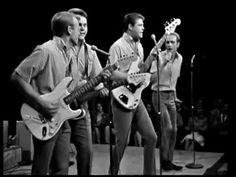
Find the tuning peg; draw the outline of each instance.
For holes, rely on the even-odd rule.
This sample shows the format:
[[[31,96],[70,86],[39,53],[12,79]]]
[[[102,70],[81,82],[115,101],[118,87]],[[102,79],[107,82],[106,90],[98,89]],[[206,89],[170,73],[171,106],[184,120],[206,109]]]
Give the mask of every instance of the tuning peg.
[[[166,21],[164,25],[164,26],[168,26],[170,23]]]

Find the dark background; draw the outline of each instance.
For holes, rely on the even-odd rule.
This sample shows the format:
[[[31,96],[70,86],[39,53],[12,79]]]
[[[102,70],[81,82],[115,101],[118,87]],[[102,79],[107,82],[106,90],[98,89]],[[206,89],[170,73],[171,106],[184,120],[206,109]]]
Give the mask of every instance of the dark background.
[[[59,1],[49,5],[42,1],[33,1],[30,3],[9,4],[4,10],[2,29],[6,30],[2,36],[7,40],[3,44],[4,48],[2,61],[3,63],[2,67],[4,72],[4,90],[6,101],[4,111],[7,113],[4,119],[21,119],[19,115],[20,107],[23,100],[15,87],[9,81],[11,74],[16,66],[26,57],[31,53],[35,46],[44,42],[52,38],[52,34],[50,28],[50,21],[55,12],[69,9],[75,7],[84,9],[88,14],[88,28],[87,43],[94,45],[103,50],[108,51],[112,43],[122,35],[122,21],[125,14],[131,12],[139,12],[146,18],[144,22],[145,29],[142,41],[146,58],[154,44],[150,36],[155,34],[158,41],[164,33],[164,23],[172,18],[181,18],[181,23],[175,30],[181,35],[181,43],[179,51],[183,56],[183,62],[181,74],[177,87],[178,97],[190,107],[191,85],[191,72],[190,60],[195,53],[193,72],[193,96],[195,100],[201,98],[210,103],[212,99],[218,97],[227,100],[231,98],[230,91],[232,88],[234,79],[233,72],[233,66],[234,51],[228,49],[233,46],[230,46],[229,42],[234,34],[231,5],[227,3],[220,3],[216,2],[208,4],[205,2],[188,2],[180,3],[168,1],[110,1],[106,2],[100,1]],[[103,67],[106,62],[106,57],[98,54]],[[144,96],[149,93],[144,90]]]
[[[108,51],[112,43],[122,35],[122,19],[125,14],[131,12],[139,12],[145,16],[145,30],[143,39],[141,41],[144,48],[146,58],[154,44],[150,36],[155,33],[157,40],[164,34],[164,23],[172,18],[181,18],[181,23],[176,30],[181,36],[181,43],[179,51],[183,56],[183,62],[181,76],[178,81],[177,90],[178,96],[190,109],[191,105],[190,99],[191,97],[191,70],[190,61],[193,55],[195,56],[193,71],[193,96],[194,100],[203,99],[206,106],[210,107],[212,99],[220,98],[229,103],[233,113],[234,108],[233,101],[235,90],[235,74],[233,74],[235,70],[234,64],[235,56],[235,6],[232,2],[227,0],[221,1],[193,1],[149,0],[143,1],[139,0],[133,1],[124,0],[108,1],[95,0],[51,1],[36,1],[24,2],[23,0],[18,2],[10,1],[4,1],[1,7],[1,28],[3,41],[1,51],[1,65],[2,79],[1,83],[2,93],[2,120],[11,120],[12,122],[9,132],[15,134],[15,120],[21,120],[20,110],[23,100],[14,85],[10,83],[10,76],[16,66],[26,57],[31,53],[35,46],[44,42],[52,38],[50,27],[50,22],[52,17],[56,12],[76,7],[84,9],[89,15],[88,22],[89,28],[87,38],[88,43],[94,45],[103,50]],[[230,143],[225,145],[229,151],[230,163],[229,167],[234,171],[235,159],[231,154],[235,154],[235,143],[231,143],[235,138],[235,120],[233,114],[230,125]],[[150,90],[145,89],[143,93],[143,98],[150,101]],[[106,62],[106,56],[98,55],[103,66]]]

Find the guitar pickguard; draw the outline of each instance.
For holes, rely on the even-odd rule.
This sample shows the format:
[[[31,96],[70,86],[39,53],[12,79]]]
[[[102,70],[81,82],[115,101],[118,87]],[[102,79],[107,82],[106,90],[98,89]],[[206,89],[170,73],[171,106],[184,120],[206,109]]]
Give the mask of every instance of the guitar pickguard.
[[[145,88],[149,85],[150,81],[151,74],[147,73],[142,73],[140,74],[133,74],[128,77],[130,77],[129,80],[130,83],[127,84],[119,87],[112,90],[112,93],[115,99],[124,107],[131,110],[136,108],[138,105],[141,99],[141,95],[144,88]]]

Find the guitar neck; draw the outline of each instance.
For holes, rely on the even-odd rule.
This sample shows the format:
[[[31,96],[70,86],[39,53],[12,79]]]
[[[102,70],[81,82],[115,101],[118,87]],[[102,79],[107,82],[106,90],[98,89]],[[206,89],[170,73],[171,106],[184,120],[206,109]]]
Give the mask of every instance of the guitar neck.
[[[99,75],[91,79],[85,84],[80,87],[78,87],[70,94],[64,98],[64,102],[67,104],[71,104],[75,99],[79,99],[80,97],[93,89],[100,83],[105,80],[103,76],[100,73]],[[117,64],[114,64],[109,66],[104,70],[109,70],[111,72],[117,68]]]
[[[102,82],[103,78],[101,75],[98,76],[90,80],[85,84],[77,89],[75,89],[69,96],[68,95],[66,99],[68,100],[64,101],[68,104],[72,103],[75,99],[79,98],[86,93],[90,91],[95,87],[101,82]]]
[[[100,91],[98,90],[93,91],[88,93],[83,94],[78,100],[78,104],[79,102],[80,104],[86,101],[88,101],[93,98],[99,95]],[[125,84],[127,84],[127,81],[120,81],[116,82],[113,82],[111,86],[111,89],[113,89]],[[108,83],[103,83],[107,86],[105,87],[108,87]]]
[[[157,43],[156,46],[158,49],[161,48],[165,41],[167,34],[166,32]]]
[[[80,104],[86,101],[88,101],[93,98],[99,95],[100,91],[98,90],[93,91],[88,93],[83,94],[78,100],[78,104],[79,102]],[[120,81],[116,81],[111,84],[111,90],[116,88],[120,86],[129,84],[127,80],[122,80]],[[109,88],[109,84],[106,82],[104,82],[104,85],[108,88]]]
[[[100,91],[98,90],[97,90],[87,93],[80,97],[80,99],[78,101],[79,104],[84,103],[82,102],[88,101],[95,97],[99,95]]]

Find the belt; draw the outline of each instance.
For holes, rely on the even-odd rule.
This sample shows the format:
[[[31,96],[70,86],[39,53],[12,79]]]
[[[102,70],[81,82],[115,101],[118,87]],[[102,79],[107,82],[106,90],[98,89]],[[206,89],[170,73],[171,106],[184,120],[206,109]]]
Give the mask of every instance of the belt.
[[[167,93],[171,93],[175,91],[171,90],[160,90],[160,92]],[[153,92],[157,92],[157,90],[152,90]]]

